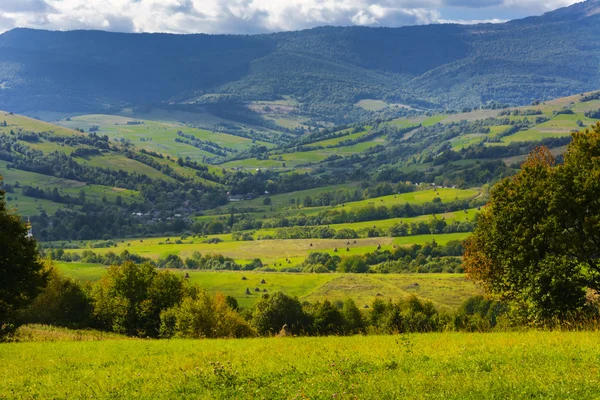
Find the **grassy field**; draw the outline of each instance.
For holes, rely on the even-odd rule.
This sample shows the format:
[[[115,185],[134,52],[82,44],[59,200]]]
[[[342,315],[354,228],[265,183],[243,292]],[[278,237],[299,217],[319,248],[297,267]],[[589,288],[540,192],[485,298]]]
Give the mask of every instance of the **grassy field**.
[[[289,193],[280,195],[269,195],[261,196],[252,200],[230,203],[226,206],[207,212],[207,214],[229,214],[231,208],[242,209],[250,208],[257,212],[261,212],[269,214],[285,211],[287,216],[300,214],[313,215],[328,210],[355,210],[373,205],[377,207],[382,206],[390,207],[394,205],[415,204],[422,204],[433,201],[437,196],[444,202],[474,198],[480,193],[479,189],[457,189],[447,188],[429,189],[395,195],[386,196],[331,206],[303,207],[298,208],[296,205],[292,205],[290,201],[292,199],[303,201],[306,196],[312,196],[324,191],[334,191],[341,188],[361,190],[357,184],[345,184]],[[271,197],[272,205],[266,207],[263,203],[265,197]]]
[[[600,394],[598,332],[528,332],[479,334],[475,333],[442,333],[395,336],[375,336],[247,339],[241,340],[174,340],[164,341],[130,340],[0,344],[0,398],[13,399],[50,398],[63,399],[78,398],[195,399],[199,398],[230,399],[310,399],[386,399],[405,398],[428,399],[478,399],[539,398],[592,399]]]
[[[370,305],[376,297],[386,300],[398,300],[413,295],[432,302],[441,309],[449,310],[457,308],[463,301],[472,296],[482,294],[482,290],[462,274],[364,274],[360,275],[331,273],[326,274],[284,273],[241,271],[211,271],[175,270],[180,275],[189,274],[189,281],[213,293],[219,292],[235,297],[243,308],[250,306],[262,296],[262,289],[272,292],[281,291],[289,295],[298,297],[302,301],[312,302],[326,300],[341,301],[351,297],[359,306]],[[95,264],[65,263],[56,263],[57,267],[70,277],[83,281],[97,281],[105,271],[106,267]],[[251,295],[245,295],[246,288],[250,289]],[[267,283],[260,283],[263,278]],[[261,292],[255,292],[258,287]],[[248,280],[241,280],[244,276]]]
[[[198,139],[213,142],[223,147],[238,150],[246,149],[252,145],[252,140],[228,134],[193,128],[176,122],[141,120],[121,116],[98,114],[73,117],[70,121],[62,120],[57,123],[72,128],[81,128],[87,130],[95,125],[100,127],[99,134],[107,134],[112,140],[129,139],[138,147],[176,157],[189,157],[194,160],[201,161],[205,157],[214,157],[214,154],[184,143],[174,142],[178,136],[176,132],[180,131],[187,135],[191,135]],[[130,125],[126,123],[140,120],[142,124]],[[270,146],[266,143],[258,142],[258,144]]]
[[[28,132],[51,132],[62,135],[75,135],[80,133],[68,128],[55,125],[32,118],[26,117],[25,116],[12,114],[4,111],[0,111],[0,122],[2,122],[0,129],[0,133],[8,133],[12,130],[16,132],[20,130]],[[2,124],[6,120],[7,125]]]
[[[39,215],[42,210],[50,215],[55,214],[60,208],[66,208],[66,205],[64,205],[47,200],[24,196],[18,191],[15,193],[7,193],[6,198],[9,209],[15,209],[17,213],[23,217],[29,217]],[[75,205],[74,209],[79,209],[79,207]]]
[[[86,195],[86,200],[98,203],[105,197],[109,203],[115,203],[117,195],[121,197],[127,203],[142,201],[139,192],[125,189],[92,184],[66,179],[54,177],[26,171],[6,168],[8,163],[4,161],[0,161],[0,169],[2,177],[6,183],[13,185],[17,182],[22,186],[26,185],[44,190],[46,192],[51,192],[56,186],[61,196],[68,195],[72,197],[77,198],[82,189]],[[61,207],[58,203],[55,207]]]
[[[384,250],[393,250],[394,246],[407,246],[413,244],[424,244],[433,240],[442,245],[453,240],[464,240],[469,233],[451,233],[453,234],[422,235],[391,238],[393,237],[362,238],[356,239],[356,244],[347,245],[348,239],[309,239],[275,240],[233,241],[230,234],[210,236],[221,238],[223,242],[215,244],[204,243],[206,238],[193,238],[189,237],[182,240],[182,244],[174,244],[178,237],[164,238],[130,239],[119,241],[117,247],[92,249],[96,254],[105,254],[109,252],[121,253],[123,250],[156,260],[162,256],[170,254],[177,254],[183,259],[191,257],[194,252],[198,251],[203,254],[220,254],[234,259],[240,263],[247,263],[255,258],[259,258],[268,265],[281,264],[286,267],[286,259],[292,260],[290,267],[300,263],[312,252],[326,252],[333,255],[335,247],[339,249],[338,255],[358,255],[374,251],[380,246]],[[84,249],[89,249],[84,242],[80,242],[81,249],[70,249],[65,252],[80,252]],[[344,250],[348,247],[349,251]]]

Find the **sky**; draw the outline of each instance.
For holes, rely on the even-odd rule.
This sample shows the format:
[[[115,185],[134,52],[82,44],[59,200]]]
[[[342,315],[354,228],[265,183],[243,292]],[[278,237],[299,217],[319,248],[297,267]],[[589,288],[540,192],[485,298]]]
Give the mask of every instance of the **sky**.
[[[24,27],[55,30],[94,29],[122,32],[144,32],[244,34],[304,29],[324,25],[349,26],[354,25],[395,27],[410,25],[453,22],[463,23],[498,22],[535,15],[573,4],[579,0],[0,0],[0,33],[16,27]]]

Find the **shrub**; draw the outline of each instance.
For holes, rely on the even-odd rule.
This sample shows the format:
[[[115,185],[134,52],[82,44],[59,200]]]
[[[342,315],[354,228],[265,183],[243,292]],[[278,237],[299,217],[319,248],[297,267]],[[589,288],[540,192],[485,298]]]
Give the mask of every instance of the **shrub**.
[[[29,324],[33,323],[51,325],[72,328],[80,328],[89,327],[91,323],[91,315],[92,307],[91,300],[85,288],[70,278],[66,277],[59,273],[55,268],[51,268],[48,275],[49,279],[48,284],[41,294],[37,296],[31,304],[19,313],[19,320],[24,324]]]
[[[264,295],[255,305],[252,314],[251,325],[262,335],[272,335],[278,333],[286,323],[288,327],[293,333],[298,333],[305,329],[306,325],[306,316],[303,311],[302,306],[298,299],[290,297],[280,292],[269,295]]]
[[[192,297],[186,297],[180,305],[161,312],[161,322],[160,333],[161,337],[175,337],[196,339],[201,338],[239,338],[256,336],[254,329],[238,314],[232,308],[226,297],[219,292],[214,298],[204,291],[199,291]]]

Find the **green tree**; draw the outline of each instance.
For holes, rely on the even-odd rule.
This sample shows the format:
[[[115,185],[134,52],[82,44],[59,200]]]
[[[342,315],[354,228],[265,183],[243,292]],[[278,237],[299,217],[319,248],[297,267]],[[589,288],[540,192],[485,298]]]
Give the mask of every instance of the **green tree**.
[[[340,310],[327,300],[322,303],[318,303],[313,306],[312,315],[313,319],[312,330],[315,334],[320,335],[340,334],[344,333],[345,323],[344,318]]]
[[[356,255],[346,257],[342,257],[341,262],[339,263],[337,268],[339,272],[352,273],[367,273],[369,268],[362,256]]]
[[[256,331],[238,314],[231,308],[226,297],[220,292],[214,297],[201,290],[192,296],[186,298],[177,306],[161,313],[161,326],[160,331],[162,337],[176,337],[196,339],[201,338],[221,338],[225,337],[238,338],[256,336]]]
[[[281,292],[277,292],[271,295],[265,295],[255,304],[252,316],[251,323],[261,335],[270,335],[278,333],[285,324],[292,332],[299,333],[304,327],[306,318],[301,305],[297,298],[293,298],[286,295]]]
[[[94,315],[102,326],[110,330],[132,336],[155,337],[159,334],[161,312],[180,303],[185,294],[184,280],[168,271],[159,271],[150,264],[144,264],[138,265],[131,262],[127,262],[121,265],[109,267],[105,275],[94,287],[92,293],[94,308]]]
[[[365,322],[361,312],[352,299],[348,299],[343,302],[342,313],[345,324],[344,329],[347,334],[355,334],[363,331],[365,327]]]
[[[272,201],[270,197],[266,197],[263,201],[263,205],[268,206],[270,206],[272,203]]]
[[[513,303],[524,318],[531,322],[543,322],[557,318],[561,319],[570,318],[585,308],[587,290],[600,291],[600,148],[600,123],[591,131],[573,134],[573,140],[568,148],[563,165],[555,165],[554,159],[547,149],[541,148],[533,152],[517,176],[504,180],[492,189],[489,203],[479,216],[477,228],[466,244],[465,265],[472,278],[482,283],[490,294]]]
[[[85,288],[71,278],[64,276],[55,268],[49,268],[49,280],[47,285],[28,307],[19,312],[19,320],[23,323],[34,323],[43,324],[73,328],[82,328],[91,325],[91,300]]]
[[[43,288],[47,281],[48,274],[38,256],[36,249],[36,242],[29,234],[29,226],[23,222],[19,216],[7,210],[3,191],[0,191],[0,340],[15,329],[15,315],[16,311],[30,303]]]

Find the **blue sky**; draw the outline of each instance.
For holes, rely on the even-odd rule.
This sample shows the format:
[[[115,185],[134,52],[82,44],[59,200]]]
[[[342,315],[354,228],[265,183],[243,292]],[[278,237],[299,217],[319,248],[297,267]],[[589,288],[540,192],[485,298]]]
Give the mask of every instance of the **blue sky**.
[[[451,22],[472,23],[483,21],[497,22],[539,14],[578,2],[571,0],[0,0],[0,32],[17,27],[26,27],[57,30],[84,29],[97,29],[126,32],[218,33],[255,33],[303,29],[325,25],[403,26],[408,25]]]

